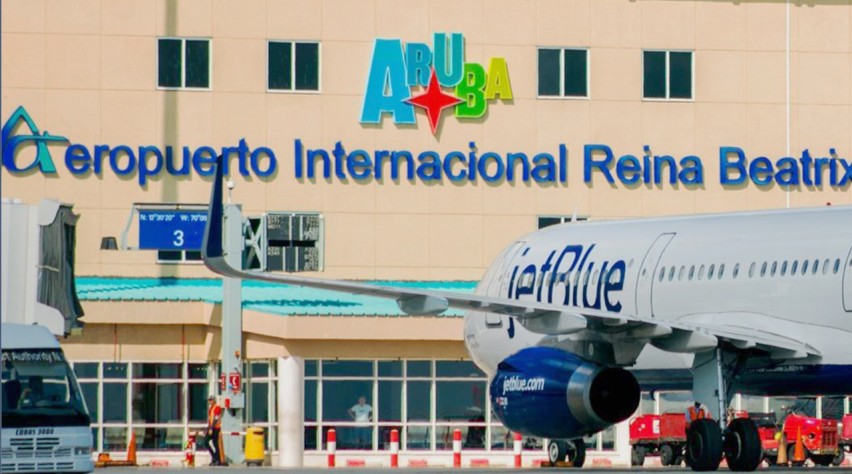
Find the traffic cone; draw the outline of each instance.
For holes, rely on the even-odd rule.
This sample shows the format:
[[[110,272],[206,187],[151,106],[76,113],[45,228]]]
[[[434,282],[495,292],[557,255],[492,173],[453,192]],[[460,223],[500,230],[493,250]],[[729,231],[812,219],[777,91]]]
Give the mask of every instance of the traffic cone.
[[[802,436],[801,435],[801,430],[800,426],[797,430],[797,438],[795,444],[793,457],[792,462],[797,463],[804,463],[806,459]]]
[[[128,447],[127,456],[127,461],[133,465],[133,466],[137,465],[136,444],[135,431],[131,431],[130,443]]]
[[[782,430],[778,439],[777,457],[776,461],[776,465],[782,466],[786,466],[788,463],[786,438],[783,430]]]

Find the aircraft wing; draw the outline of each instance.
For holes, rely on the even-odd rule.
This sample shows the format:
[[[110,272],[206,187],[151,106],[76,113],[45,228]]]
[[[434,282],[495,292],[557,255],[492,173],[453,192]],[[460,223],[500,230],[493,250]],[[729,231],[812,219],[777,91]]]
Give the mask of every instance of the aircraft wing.
[[[471,311],[479,311],[511,316],[533,332],[552,335],[576,334],[585,331],[598,332],[615,344],[626,343],[640,349],[648,342],[666,351],[693,353],[712,349],[723,343],[740,350],[761,350],[778,359],[799,358],[820,354],[815,349],[799,341],[746,328],[721,327],[710,324],[665,321],[604,311],[560,306],[551,304],[483,295],[394,287],[339,280],[264,273],[236,269],[226,262],[222,243],[223,229],[223,174],[220,156],[217,160],[216,171],[202,247],[203,259],[208,268],[222,276],[299,286],[391,299],[395,300],[403,313],[419,315],[439,314],[450,308]],[[627,365],[638,356],[637,352],[618,363]]]

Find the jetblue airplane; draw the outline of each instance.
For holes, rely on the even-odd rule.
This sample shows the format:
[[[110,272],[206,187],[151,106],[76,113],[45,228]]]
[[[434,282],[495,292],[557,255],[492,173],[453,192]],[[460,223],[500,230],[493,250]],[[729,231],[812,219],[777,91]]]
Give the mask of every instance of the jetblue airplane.
[[[732,471],[752,471],[762,462],[762,450],[755,423],[748,419],[724,420],[733,393],[792,395],[843,395],[852,393],[852,291],[852,206],[571,224],[549,227],[517,239],[493,262],[473,294],[399,288],[347,281],[243,271],[226,263],[222,245],[222,167],[217,164],[202,252],[207,267],[226,277],[261,280],[394,299],[404,313],[418,315],[440,314],[449,308],[466,309],[464,339],[474,361],[489,375],[491,399],[497,416],[508,429],[527,435],[549,438],[548,454],[552,462],[568,460],[581,467],[586,454],[581,438],[629,418],[638,408],[641,389],[692,388],[695,399],[705,404],[714,418],[695,421],[689,428],[684,456],[692,469],[699,471],[717,470],[723,455]],[[824,454],[815,460],[829,463],[834,454]]]

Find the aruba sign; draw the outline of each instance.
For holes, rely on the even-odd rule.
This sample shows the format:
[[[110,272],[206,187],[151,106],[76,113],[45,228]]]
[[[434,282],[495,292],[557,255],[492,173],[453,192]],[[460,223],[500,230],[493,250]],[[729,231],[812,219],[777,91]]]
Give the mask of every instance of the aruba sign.
[[[505,57],[490,57],[487,71],[482,64],[464,62],[464,36],[460,33],[434,33],[432,49],[426,43],[407,43],[404,47],[401,39],[375,39],[373,55],[360,119],[360,123],[380,123],[383,114],[390,113],[395,124],[415,124],[414,106],[424,108],[433,134],[436,133],[441,114],[445,108],[454,107],[454,113],[457,118],[465,119],[482,117],[486,113],[489,101],[502,100],[511,100],[513,96]],[[412,89],[419,86],[425,87],[425,92],[412,98]],[[453,94],[444,93],[443,88],[453,88]]]

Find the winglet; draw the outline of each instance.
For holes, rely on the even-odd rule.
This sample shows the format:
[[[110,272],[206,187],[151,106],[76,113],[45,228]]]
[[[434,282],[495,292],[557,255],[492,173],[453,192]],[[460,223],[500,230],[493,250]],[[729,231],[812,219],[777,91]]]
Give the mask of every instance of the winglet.
[[[206,224],[202,244],[202,258],[206,263],[211,259],[220,258],[224,256],[222,242],[223,228],[223,155],[219,155],[216,159],[214,177]]]

